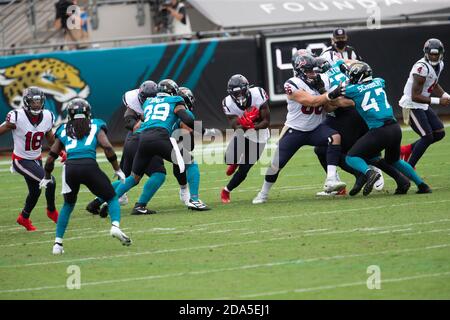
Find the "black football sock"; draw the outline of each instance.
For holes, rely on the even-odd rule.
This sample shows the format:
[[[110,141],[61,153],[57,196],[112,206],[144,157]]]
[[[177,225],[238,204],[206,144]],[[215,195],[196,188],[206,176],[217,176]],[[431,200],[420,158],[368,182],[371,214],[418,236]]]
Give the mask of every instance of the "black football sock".
[[[415,167],[418,162],[425,152],[429,146],[433,143],[434,139],[432,134],[427,134],[429,135],[424,136],[417,141],[414,145],[411,156],[408,162],[412,167]]]

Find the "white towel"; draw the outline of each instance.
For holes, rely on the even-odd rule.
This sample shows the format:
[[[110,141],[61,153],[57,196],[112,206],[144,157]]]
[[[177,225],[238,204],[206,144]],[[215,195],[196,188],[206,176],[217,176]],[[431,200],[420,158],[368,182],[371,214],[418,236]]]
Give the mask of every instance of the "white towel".
[[[62,169],[62,192],[60,193],[65,194],[70,193],[72,191],[68,184],[66,182],[65,176],[66,166],[67,165],[63,164]]]
[[[180,169],[180,173],[183,173],[185,170],[185,164],[179,148],[176,140],[172,137],[170,137],[170,140],[174,150],[176,156],[177,164],[178,165]]]

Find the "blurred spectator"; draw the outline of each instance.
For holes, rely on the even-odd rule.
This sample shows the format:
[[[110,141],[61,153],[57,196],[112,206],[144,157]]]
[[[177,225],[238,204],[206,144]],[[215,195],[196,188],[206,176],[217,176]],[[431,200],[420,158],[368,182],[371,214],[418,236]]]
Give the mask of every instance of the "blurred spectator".
[[[190,34],[192,31],[190,21],[184,3],[177,0],[162,0],[160,3],[160,8],[159,12],[160,16],[156,24],[156,31],[162,33],[167,33],[177,35],[183,35]],[[190,38],[190,36],[183,36],[183,38]]]
[[[69,50],[78,49],[83,49],[88,47],[88,44],[84,43],[84,42],[89,40],[88,21],[87,13],[80,7],[74,8],[69,8],[72,6],[78,6],[78,0],[60,0],[55,4],[56,14],[54,26],[57,30],[62,30],[64,42],[79,42],[75,45],[71,44],[67,46]]]

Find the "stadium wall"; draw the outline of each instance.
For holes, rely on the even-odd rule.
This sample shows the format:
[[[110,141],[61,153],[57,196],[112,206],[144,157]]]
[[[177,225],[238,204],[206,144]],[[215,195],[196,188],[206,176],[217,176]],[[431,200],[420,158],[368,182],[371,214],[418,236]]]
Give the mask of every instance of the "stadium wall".
[[[328,46],[329,37],[321,34],[311,34],[307,40],[300,34],[288,34],[284,33],[252,37],[198,40],[171,44],[159,44],[122,48],[77,51],[55,52],[36,55],[24,55],[0,57],[0,119],[4,119],[7,112],[16,107],[20,107],[21,94],[24,87],[34,85],[43,88],[47,96],[46,107],[53,112],[60,123],[65,116],[65,105],[72,97],[79,96],[87,98],[93,106],[94,116],[104,119],[108,123],[111,140],[115,142],[123,142],[126,133],[123,126],[121,102],[123,93],[139,86],[141,82],[147,79],[160,80],[166,78],[172,78],[180,85],[191,87],[197,99],[195,112],[198,119],[202,120],[205,127],[224,128],[228,126],[220,103],[226,94],[226,84],[231,74],[242,73],[255,85],[264,87],[270,93],[269,87],[282,84],[292,73],[288,68],[277,80],[279,84],[270,84],[270,75],[267,59],[270,54],[265,40],[289,36],[292,43],[285,44],[282,59],[285,64],[290,62],[289,53],[289,45],[306,46],[319,41]],[[403,91],[403,87],[413,63],[422,56],[422,46],[426,39],[432,37],[441,38],[449,48],[450,24],[373,30],[349,30],[350,42],[372,67],[375,75],[385,78],[390,102],[394,105],[397,115],[401,115],[397,103]],[[272,101],[272,125],[281,125],[284,121],[286,113],[285,102],[281,101]],[[444,70],[440,80],[443,88],[450,91],[450,78],[448,70]],[[6,134],[0,138],[0,149],[11,149],[12,139]],[[450,114],[450,109],[438,108],[440,114]],[[450,55],[446,53],[446,65],[449,66]],[[272,65],[272,73],[277,72]]]

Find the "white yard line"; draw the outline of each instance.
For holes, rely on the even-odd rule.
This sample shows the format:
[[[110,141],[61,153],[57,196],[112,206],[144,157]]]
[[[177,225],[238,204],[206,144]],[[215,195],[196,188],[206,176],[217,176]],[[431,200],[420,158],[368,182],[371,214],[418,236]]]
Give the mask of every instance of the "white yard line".
[[[436,245],[423,247],[394,250],[388,250],[370,253],[359,253],[346,255],[318,257],[305,259],[278,261],[268,263],[248,265],[241,265],[234,267],[227,268],[209,269],[197,271],[175,273],[156,275],[150,275],[141,277],[116,279],[92,282],[81,283],[81,287],[104,285],[140,281],[168,278],[203,275],[206,274],[228,272],[247,270],[262,268],[268,268],[287,265],[309,263],[319,261],[342,260],[342,259],[355,258],[370,256],[396,254],[438,249],[446,248],[450,247],[450,243]],[[49,286],[22,288],[0,290],[0,293],[12,293],[61,289],[65,289],[66,285],[59,285],[57,286]],[[257,293],[263,295],[280,294],[281,290],[275,293],[271,292],[261,293]],[[450,274],[450,272],[439,273],[439,275]],[[388,282],[389,279],[383,280],[383,282]],[[329,287],[327,285],[319,288]],[[304,289],[295,289],[298,290],[306,290]],[[362,282],[360,283],[364,284],[367,282]],[[73,261],[72,259],[67,262]]]

